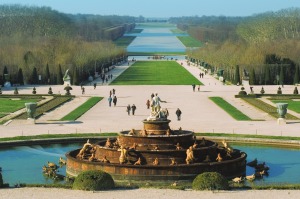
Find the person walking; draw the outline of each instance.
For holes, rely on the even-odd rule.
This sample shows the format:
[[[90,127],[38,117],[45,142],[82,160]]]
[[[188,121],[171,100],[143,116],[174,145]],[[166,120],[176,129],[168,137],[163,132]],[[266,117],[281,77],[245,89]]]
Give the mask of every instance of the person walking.
[[[150,107],[150,102],[149,98],[146,102],[147,109],[151,108]]]
[[[95,82],[94,85],[94,89],[96,89],[97,84]]]
[[[110,96],[108,97],[109,107],[111,107],[112,97]]]
[[[131,107],[129,103],[127,107],[126,106],[126,110],[128,114],[129,116],[130,114]]]
[[[195,89],[196,85],[194,84],[192,84],[193,91],[195,91]]]
[[[117,97],[115,96],[113,97],[113,101],[114,107],[115,107],[117,103]]]
[[[85,88],[84,87],[80,88],[82,89],[82,94],[85,94]]]
[[[136,114],[135,113],[136,107],[134,103],[131,107],[132,111],[132,115]]]
[[[178,107],[176,111],[177,119],[179,122],[181,119],[181,115],[182,113],[180,109]]]

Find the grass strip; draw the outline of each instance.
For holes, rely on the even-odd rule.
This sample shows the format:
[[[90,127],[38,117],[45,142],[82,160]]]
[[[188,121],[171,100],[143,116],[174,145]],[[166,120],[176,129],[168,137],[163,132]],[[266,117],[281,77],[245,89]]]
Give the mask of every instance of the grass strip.
[[[94,106],[100,101],[104,98],[101,97],[91,97],[84,103],[68,114],[59,120],[64,121],[76,120],[77,119],[85,113]]]
[[[35,118],[37,118],[41,116],[46,112],[48,112],[54,109],[70,100],[75,96],[55,96],[54,98],[42,104],[38,105],[36,109]],[[27,119],[28,117],[27,112],[25,112],[21,114],[13,118],[15,119]]]
[[[0,108],[0,112],[11,113],[12,113],[19,110],[23,108],[25,108],[25,103],[32,102],[37,102],[41,100],[41,98],[30,99],[24,98],[14,97],[10,97],[12,98],[0,98],[0,104],[1,104]]]
[[[190,73],[183,67],[175,61],[137,61],[113,81],[110,85],[190,85],[194,84],[199,85],[203,85],[200,81]]]
[[[62,138],[68,138],[93,137],[105,137],[109,136],[114,137],[118,135],[118,133],[78,133],[76,134],[46,134],[27,136],[20,136],[10,137],[0,138],[0,142],[7,141],[22,141],[38,139],[45,139]]]
[[[203,43],[199,41],[192,37],[188,36],[177,36],[178,39],[187,47],[199,47],[203,46]]]
[[[254,98],[241,98],[245,101],[255,107],[256,107],[261,110],[267,113],[271,116],[275,118],[278,118],[277,108],[258,99]],[[288,113],[286,115],[286,119],[291,120],[299,120],[299,118],[295,117],[295,116]]]
[[[295,112],[300,113],[300,101],[296,101],[289,99],[285,99],[287,100],[272,100],[272,101],[274,104],[279,103],[288,103],[288,109],[289,109]]]
[[[252,119],[248,117],[248,116],[244,114],[236,108],[222,98],[220,97],[209,97],[211,100],[226,112],[235,119],[239,121],[251,121]]]
[[[115,44],[118,46],[126,47],[137,37],[133,36],[124,36],[114,41],[114,45]]]

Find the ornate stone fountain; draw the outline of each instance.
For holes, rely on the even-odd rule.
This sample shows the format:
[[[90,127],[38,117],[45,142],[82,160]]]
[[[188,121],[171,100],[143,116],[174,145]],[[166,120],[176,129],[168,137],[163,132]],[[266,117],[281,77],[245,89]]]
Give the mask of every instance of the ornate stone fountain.
[[[160,108],[160,99],[156,96],[158,100],[152,99],[152,110],[150,116],[143,121],[143,130],[137,130],[133,129],[120,132],[118,138],[108,138],[93,144],[87,141],[81,149],[71,151],[66,154],[67,160],[66,173],[71,176],[77,176],[80,172],[88,170],[102,170],[111,174],[115,180],[145,180],[158,181],[193,180],[199,174],[204,172],[215,171],[220,173],[229,178],[238,177],[245,175],[246,169],[246,153],[240,151],[232,148],[225,142],[222,147],[212,141],[203,138],[197,139],[193,132],[180,129],[172,131],[169,125],[170,121],[167,118],[169,110]]]

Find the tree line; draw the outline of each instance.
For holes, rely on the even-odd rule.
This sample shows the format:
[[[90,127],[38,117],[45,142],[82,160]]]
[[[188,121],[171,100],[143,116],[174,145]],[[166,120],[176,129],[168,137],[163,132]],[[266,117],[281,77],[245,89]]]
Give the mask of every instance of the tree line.
[[[125,49],[115,46],[112,41],[120,37],[126,32],[135,28],[135,18],[128,16],[117,16],[83,15],[81,14],[73,15],[61,13],[48,7],[39,7],[15,5],[0,5],[0,71],[4,71],[0,76],[0,83],[2,86],[8,77],[13,84],[22,84],[26,83],[33,84],[61,84],[60,75],[69,69],[72,76],[76,77],[75,84],[85,81],[89,75],[93,75],[95,71],[100,72],[107,71],[111,65],[118,63],[125,59],[127,55]],[[35,73],[39,77],[37,82]]]
[[[187,54],[190,58],[190,60],[202,64],[215,71],[224,70],[224,76],[228,81],[235,82],[236,66],[239,67],[240,83],[245,71],[250,75],[250,82],[254,84],[294,84],[299,83],[299,67],[300,59],[299,55],[300,49],[300,36],[299,32],[300,28],[300,8],[290,8],[274,12],[269,12],[246,17],[226,17],[222,16],[218,17],[213,16],[174,18],[171,19],[178,24],[178,28],[186,31],[194,37],[206,43],[206,45],[202,48],[195,50],[189,50]]]

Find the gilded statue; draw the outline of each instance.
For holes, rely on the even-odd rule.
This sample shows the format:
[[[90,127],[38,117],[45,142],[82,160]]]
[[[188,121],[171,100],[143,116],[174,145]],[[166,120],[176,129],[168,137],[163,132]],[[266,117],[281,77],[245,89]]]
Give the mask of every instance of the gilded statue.
[[[122,164],[126,163],[128,160],[128,152],[126,148],[122,146],[121,147],[121,148],[117,150],[121,152],[120,155],[119,159],[119,163]]]
[[[218,162],[220,162],[224,159],[222,158],[220,153],[218,153],[216,160]]]
[[[193,148],[191,145],[186,151],[186,156],[187,154],[186,159],[186,164],[190,164],[194,162],[195,158],[194,157]]]

